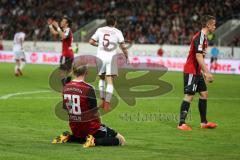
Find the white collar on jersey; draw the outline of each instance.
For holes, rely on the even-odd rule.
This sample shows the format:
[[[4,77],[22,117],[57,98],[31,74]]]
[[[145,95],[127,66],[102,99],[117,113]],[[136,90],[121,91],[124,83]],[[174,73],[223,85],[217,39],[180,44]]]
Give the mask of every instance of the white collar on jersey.
[[[207,36],[201,29],[201,32],[204,36],[205,38]]]
[[[71,81],[75,82],[86,82],[83,80],[79,80],[78,80],[75,79]]]

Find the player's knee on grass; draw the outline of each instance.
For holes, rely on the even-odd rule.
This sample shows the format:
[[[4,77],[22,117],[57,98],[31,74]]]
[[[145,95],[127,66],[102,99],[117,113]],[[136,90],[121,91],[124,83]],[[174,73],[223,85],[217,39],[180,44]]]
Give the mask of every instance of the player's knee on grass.
[[[198,93],[200,94],[200,99],[207,99],[208,97],[208,92],[206,91]]]
[[[190,103],[192,102],[194,95],[185,94],[184,100]]]
[[[120,134],[118,133],[114,130],[108,127],[103,124],[102,124],[100,128],[93,136],[95,139],[95,145],[98,146],[121,146],[125,144],[126,142],[125,138]]]
[[[104,138],[99,138],[95,139],[95,145],[98,146],[119,146],[120,144],[120,142],[118,138],[114,137],[102,137]]]
[[[80,138],[73,136],[75,135],[70,135],[70,139],[69,137],[68,143],[78,143],[82,144],[85,143],[86,139],[85,141],[85,138]]]
[[[101,138],[96,138],[95,141],[95,145],[98,146],[121,146],[125,145],[126,141],[125,139],[121,134],[117,133],[118,134],[114,137],[110,137],[106,136]]]
[[[119,145],[123,146],[124,145],[126,144],[126,140],[125,139],[121,134],[117,133],[116,137],[119,141]]]

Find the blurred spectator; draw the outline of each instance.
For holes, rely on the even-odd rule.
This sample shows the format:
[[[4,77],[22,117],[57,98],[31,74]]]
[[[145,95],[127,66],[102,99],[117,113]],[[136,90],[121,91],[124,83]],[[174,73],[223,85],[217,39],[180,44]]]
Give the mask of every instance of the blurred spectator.
[[[219,53],[219,49],[215,46],[213,46],[212,50],[211,48],[211,52],[210,67],[210,71],[214,70],[214,73],[216,71],[217,67],[217,61]]]
[[[118,26],[123,32],[126,38],[127,39],[135,43],[182,44],[189,44],[190,38],[195,32],[199,31],[199,21],[202,14],[210,14],[216,16],[218,24],[219,25],[231,18],[234,13],[239,13],[238,8],[237,1],[233,0],[224,0],[220,1],[212,0],[204,0],[193,2],[190,0],[177,0],[173,1],[165,0],[87,0],[53,0],[49,1],[37,0],[27,0],[23,1],[19,0],[2,0],[0,3],[0,25],[5,29],[4,39],[12,39],[16,29],[19,25],[23,26],[30,40],[36,39],[45,41],[54,40],[48,33],[49,31],[46,24],[46,19],[49,17],[59,18],[65,14],[72,18],[73,22],[73,32],[80,28],[94,19],[101,18],[105,18],[106,15],[111,13],[117,16],[118,20]]]
[[[214,33],[209,33],[207,36],[209,45],[213,45],[214,43],[215,37]]]
[[[3,39],[3,31],[0,27],[0,50],[3,50],[4,49],[2,41]]]
[[[230,44],[231,48],[231,57],[234,57],[234,47],[236,46],[240,46],[240,36],[236,36]]]
[[[5,49],[3,47],[2,40],[0,40],[0,50],[1,50]]]
[[[162,48],[163,47],[160,47],[157,52],[157,55],[161,57],[163,56],[164,52]]]
[[[240,46],[240,36],[236,36],[233,40],[232,44],[234,45],[232,46]]]

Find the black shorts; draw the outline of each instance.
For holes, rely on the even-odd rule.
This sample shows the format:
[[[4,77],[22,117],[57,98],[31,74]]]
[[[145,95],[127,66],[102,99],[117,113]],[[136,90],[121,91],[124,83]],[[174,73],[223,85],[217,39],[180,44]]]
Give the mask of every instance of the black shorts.
[[[196,92],[200,92],[207,91],[207,87],[204,79],[202,75],[196,75],[185,73],[184,74],[184,94],[195,95]]]
[[[61,56],[60,61],[60,70],[70,71],[72,69],[73,59],[74,58],[69,57]]]
[[[99,129],[93,136],[94,138],[98,138],[111,137],[116,137],[117,133],[116,131],[108,127],[103,124],[102,124]]]
[[[217,57],[212,57],[211,56],[210,63],[214,63],[212,62],[217,61]]]
[[[98,130],[94,135],[93,133],[93,137],[97,139],[99,138],[110,137],[116,137],[117,133],[117,132],[112,129],[108,127],[103,124],[101,124],[100,128]],[[86,142],[86,138],[82,138],[76,137],[73,135],[71,135],[69,140],[68,143],[80,143],[82,144]]]

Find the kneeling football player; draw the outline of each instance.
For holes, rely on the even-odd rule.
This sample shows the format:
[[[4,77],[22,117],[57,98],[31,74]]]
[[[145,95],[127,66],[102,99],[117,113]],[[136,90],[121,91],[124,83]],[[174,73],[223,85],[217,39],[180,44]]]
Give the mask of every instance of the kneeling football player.
[[[73,66],[73,73],[76,78],[70,82],[65,85],[63,89],[63,103],[65,107],[68,111],[69,117],[69,125],[71,129],[72,133],[66,132],[54,139],[51,143],[60,143],[71,142],[84,143],[83,146],[84,148],[96,146],[119,146],[125,144],[125,139],[123,136],[112,129],[102,124],[100,119],[98,110],[96,97],[94,88],[89,84],[84,81],[85,77],[87,73],[87,65],[81,62],[75,62]]]

